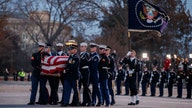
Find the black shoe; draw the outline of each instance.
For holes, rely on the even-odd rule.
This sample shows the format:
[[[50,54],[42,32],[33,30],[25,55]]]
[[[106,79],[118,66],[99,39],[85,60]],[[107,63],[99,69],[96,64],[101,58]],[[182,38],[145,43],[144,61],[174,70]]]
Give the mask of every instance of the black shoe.
[[[110,105],[105,105],[105,107],[110,107]]]
[[[115,100],[113,99],[112,98],[111,105],[114,105],[115,104]]]
[[[186,97],[186,99],[191,99],[191,97]]]
[[[177,98],[183,98],[181,96],[177,96]]]
[[[135,105],[135,103],[131,102],[132,103],[128,103],[128,105]]]
[[[168,97],[172,97],[170,94]]]
[[[163,95],[159,95],[159,97],[163,97]]]
[[[99,107],[103,104],[99,103],[95,106]]]
[[[140,104],[139,103],[139,100],[136,100],[136,105]]]
[[[27,103],[27,105],[35,105],[35,103],[34,102],[31,102]]]
[[[144,94],[140,95],[143,96],[147,96]]]
[[[92,106],[92,103],[88,103],[87,106]]]
[[[62,100],[57,103],[62,104],[63,101]]]
[[[64,107],[68,107],[70,105],[68,104],[62,104],[59,106]]]
[[[154,95],[149,95],[152,96],[156,96]]]
[[[80,105],[82,106],[86,106],[86,103],[84,102]]]

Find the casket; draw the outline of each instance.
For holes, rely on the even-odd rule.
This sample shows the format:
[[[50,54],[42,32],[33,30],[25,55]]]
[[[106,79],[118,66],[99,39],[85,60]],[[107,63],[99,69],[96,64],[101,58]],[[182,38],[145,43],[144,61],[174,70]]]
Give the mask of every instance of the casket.
[[[42,68],[41,73],[41,75],[56,76],[58,76],[59,77],[61,72],[63,72],[65,68],[67,61],[69,57],[70,56],[48,56],[41,60],[41,70]]]

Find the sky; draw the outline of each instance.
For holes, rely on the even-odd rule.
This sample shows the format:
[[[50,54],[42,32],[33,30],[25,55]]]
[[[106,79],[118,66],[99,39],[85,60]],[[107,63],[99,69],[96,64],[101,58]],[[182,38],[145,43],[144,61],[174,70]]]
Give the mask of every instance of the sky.
[[[192,0],[187,0],[187,7],[190,11],[190,12],[192,16]]]

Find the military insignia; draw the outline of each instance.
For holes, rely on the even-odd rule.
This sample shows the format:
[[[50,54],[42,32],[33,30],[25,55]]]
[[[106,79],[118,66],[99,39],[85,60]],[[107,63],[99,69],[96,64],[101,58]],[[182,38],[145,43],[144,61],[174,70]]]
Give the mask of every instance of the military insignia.
[[[31,60],[34,60],[34,57],[32,55]]]
[[[69,62],[71,65],[73,60],[71,58],[70,60],[69,58]]]

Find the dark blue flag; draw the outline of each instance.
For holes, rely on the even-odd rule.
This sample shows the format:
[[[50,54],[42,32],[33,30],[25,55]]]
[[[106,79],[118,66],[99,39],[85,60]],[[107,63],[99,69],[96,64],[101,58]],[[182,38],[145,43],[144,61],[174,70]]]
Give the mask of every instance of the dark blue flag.
[[[169,20],[169,16],[167,15],[163,9],[153,4],[148,2],[145,0],[128,0],[128,31],[149,31],[154,30],[160,32],[158,33],[162,33],[164,29],[165,29],[167,25]]]

